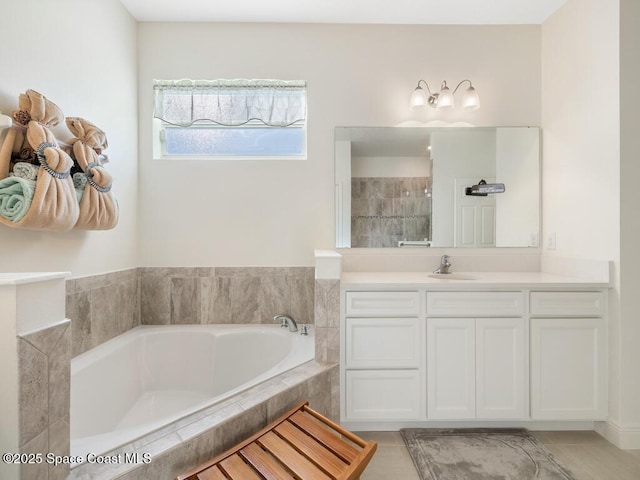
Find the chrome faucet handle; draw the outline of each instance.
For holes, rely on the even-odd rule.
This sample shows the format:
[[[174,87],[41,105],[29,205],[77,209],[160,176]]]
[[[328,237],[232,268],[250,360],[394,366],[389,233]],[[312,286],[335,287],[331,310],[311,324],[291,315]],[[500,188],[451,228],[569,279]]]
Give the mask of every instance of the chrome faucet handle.
[[[308,335],[308,326],[306,324],[302,324],[300,328],[300,334],[303,335]]]
[[[450,273],[449,270],[450,269],[452,265],[450,261],[451,257],[450,256],[445,254],[441,258],[441,262],[439,267],[433,271],[433,273],[440,274],[446,274]]]

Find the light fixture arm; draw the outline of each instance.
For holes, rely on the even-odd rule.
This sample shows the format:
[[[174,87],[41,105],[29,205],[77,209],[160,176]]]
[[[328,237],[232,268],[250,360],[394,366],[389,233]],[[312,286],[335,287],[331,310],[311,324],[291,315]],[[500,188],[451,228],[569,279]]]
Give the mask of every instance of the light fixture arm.
[[[418,82],[417,87],[415,88],[420,88],[420,84],[422,83],[426,86],[427,90],[429,93],[429,95],[433,95],[433,94],[430,89],[427,82],[425,80],[421,79]]]
[[[455,94],[459,88],[463,83],[468,82],[470,88],[473,88],[473,86],[470,80],[466,79],[464,80],[462,80],[456,87],[453,92],[454,96]]]

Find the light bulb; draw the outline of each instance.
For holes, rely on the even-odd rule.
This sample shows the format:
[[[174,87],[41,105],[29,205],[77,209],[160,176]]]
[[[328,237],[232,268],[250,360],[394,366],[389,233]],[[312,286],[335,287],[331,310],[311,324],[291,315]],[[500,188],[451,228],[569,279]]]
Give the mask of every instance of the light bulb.
[[[411,97],[410,102],[410,108],[414,109],[421,108],[425,107],[427,103],[427,97],[425,92],[419,85],[414,91]]]
[[[452,94],[447,86],[445,81],[442,85],[441,90],[439,94],[436,107],[439,109],[449,109],[453,108],[454,104],[454,98]]]
[[[463,97],[462,102],[462,108],[467,111],[471,111],[476,110],[480,107],[479,97],[474,87],[470,86],[466,91]]]

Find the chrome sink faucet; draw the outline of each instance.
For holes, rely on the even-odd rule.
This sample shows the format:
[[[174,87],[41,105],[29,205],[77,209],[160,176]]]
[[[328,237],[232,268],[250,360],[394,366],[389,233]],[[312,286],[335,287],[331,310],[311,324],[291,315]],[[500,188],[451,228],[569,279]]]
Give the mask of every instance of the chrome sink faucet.
[[[297,323],[294,319],[287,315],[281,314],[277,314],[279,315],[274,316],[274,322],[281,322],[281,327],[288,327],[290,332],[294,332],[298,331]]]
[[[441,262],[439,267],[435,270],[434,269],[433,273],[438,274],[447,274],[451,273],[449,269],[453,266],[452,265],[450,261],[451,257],[448,255],[443,255],[441,258]]]

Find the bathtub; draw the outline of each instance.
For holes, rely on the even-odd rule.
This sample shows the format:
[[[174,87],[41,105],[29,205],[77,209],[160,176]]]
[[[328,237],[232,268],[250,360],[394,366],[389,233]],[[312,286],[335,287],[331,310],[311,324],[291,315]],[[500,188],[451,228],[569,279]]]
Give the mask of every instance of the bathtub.
[[[88,453],[101,454],[123,445],[199,410],[211,406],[281,373],[313,359],[314,355],[313,328],[306,336],[291,332],[277,325],[169,325],[165,326],[139,326],[71,360],[71,455],[86,457]]]

